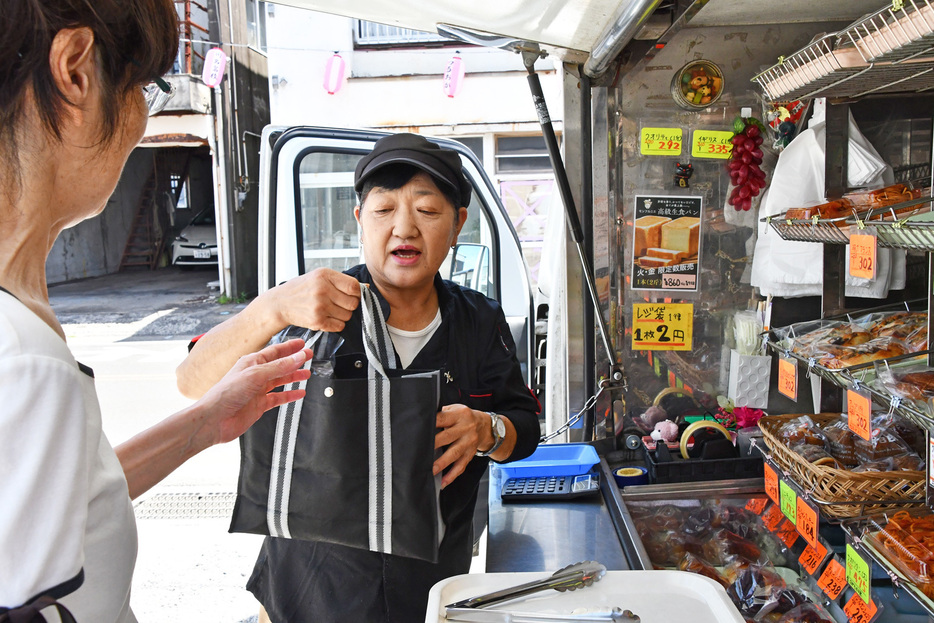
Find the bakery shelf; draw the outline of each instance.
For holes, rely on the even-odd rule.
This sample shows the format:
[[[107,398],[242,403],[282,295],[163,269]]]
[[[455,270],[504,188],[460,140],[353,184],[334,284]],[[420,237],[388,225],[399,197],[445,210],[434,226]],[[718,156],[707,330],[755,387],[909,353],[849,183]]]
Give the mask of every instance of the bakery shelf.
[[[782,58],[776,64],[751,79],[762,88],[767,99],[773,102],[785,102],[822,96],[850,98],[876,93],[921,92],[934,88],[934,11],[929,0],[906,0],[899,9],[885,8],[859,20],[840,32],[826,35],[787,57]]]
[[[934,603],[905,571],[899,568],[880,551],[871,540],[864,538],[875,522],[873,519],[862,518],[845,522],[841,526],[846,533],[859,553],[879,566],[891,578],[893,585],[893,590],[900,588],[906,592],[926,611],[929,616],[934,617]]]
[[[766,217],[761,220],[771,226],[779,235],[782,239],[792,241],[838,244],[847,244],[849,237],[846,226],[847,216],[830,219],[820,219],[816,217],[809,219],[786,219],[779,216]]]
[[[928,0],[919,1],[907,0],[897,10],[891,5],[882,9],[859,20],[840,33],[839,39],[842,43],[847,41],[858,50],[863,58],[872,63],[883,62],[896,63],[931,54],[934,49],[934,8]]]
[[[930,251],[934,250],[934,221],[922,221],[916,222],[898,218],[898,214],[907,211],[916,214],[923,210],[929,209],[933,198],[929,195],[919,198],[869,210],[850,216],[822,219],[816,216],[809,219],[786,219],[781,215],[766,217],[760,220],[771,226],[784,240],[838,244],[848,244],[852,227],[867,226],[874,228],[880,247]]]
[[[890,365],[917,360],[926,356],[934,350],[924,350],[838,369],[833,369],[817,364],[815,359],[803,357],[786,348],[780,341],[769,338],[768,345],[773,352],[790,358],[804,365],[808,374],[814,374],[843,389],[855,388],[869,392],[877,405],[905,417],[924,430],[934,427],[934,419],[921,412],[905,401],[871,384],[875,377],[875,363],[886,363]]]

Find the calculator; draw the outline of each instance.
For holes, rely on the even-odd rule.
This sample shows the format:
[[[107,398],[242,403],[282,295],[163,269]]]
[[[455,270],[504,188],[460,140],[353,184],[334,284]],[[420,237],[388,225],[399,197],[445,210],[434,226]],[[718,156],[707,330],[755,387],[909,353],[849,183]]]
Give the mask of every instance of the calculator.
[[[599,492],[599,476],[596,472],[578,475],[524,477],[515,477],[507,479],[502,487],[501,498],[503,503],[521,503],[529,501],[556,501],[590,495]]]

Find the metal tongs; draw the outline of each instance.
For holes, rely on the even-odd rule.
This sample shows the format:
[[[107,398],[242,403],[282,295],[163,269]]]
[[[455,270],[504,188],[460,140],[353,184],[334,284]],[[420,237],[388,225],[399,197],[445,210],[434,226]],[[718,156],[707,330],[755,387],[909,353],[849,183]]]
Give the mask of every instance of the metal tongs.
[[[445,619],[457,621],[469,621],[481,623],[512,623],[546,621],[611,621],[623,623],[639,623],[640,618],[629,611],[617,607],[607,611],[572,614],[555,614],[535,612],[524,612],[488,609],[491,606],[524,597],[534,593],[552,589],[561,592],[587,587],[600,580],[606,573],[606,566],[594,561],[585,561],[573,564],[558,571],[549,577],[467,599],[447,605]]]

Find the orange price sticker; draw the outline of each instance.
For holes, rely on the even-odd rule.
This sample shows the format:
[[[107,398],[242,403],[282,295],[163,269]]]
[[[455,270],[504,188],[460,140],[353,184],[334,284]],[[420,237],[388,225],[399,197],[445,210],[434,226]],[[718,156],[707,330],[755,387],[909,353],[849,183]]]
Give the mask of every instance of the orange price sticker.
[[[844,612],[847,616],[850,623],[869,623],[875,615],[877,611],[877,607],[871,599],[867,605],[858,594],[854,593],[844,607]]]
[[[797,365],[795,361],[780,355],[778,365],[778,388],[779,392],[794,401],[797,401]]]
[[[847,393],[848,425],[852,431],[867,441],[871,441],[871,429],[870,425],[871,407],[871,398],[865,393],[849,389]]]
[[[832,600],[837,598],[847,584],[845,567],[834,557],[827,566],[817,582],[820,589]]]
[[[757,498],[752,498],[748,500],[745,506],[745,509],[757,515],[761,515],[763,511],[768,503],[768,499],[763,497]]]
[[[786,547],[791,548],[799,536],[798,532],[794,524],[790,521],[786,519],[780,526],[776,534],[779,539]]]
[[[797,500],[796,526],[799,533],[803,536],[810,546],[815,546],[819,545],[818,538],[818,529],[819,521],[817,511],[806,502],[800,495]]]
[[[849,274],[854,277],[869,279],[875,278],[876,270],[877,239],[875,235],[869,234],[852,234],[849,239]]]
[[[802,568],[810,575],[814,574],[827,555],[827,548],[819,542],[815,546],[809,544],[798,558],[799,562]]]
[[[774,469],[768,463],[764,463],[764,477],[765,491],[769,498],[776,504],[780,504],[778,476]]]
[[[762,520],[764,524],[769,531],[775,532],[779,525],[784,520],[784,516],[779,505],[778,504],[774,504],[767,509],[762,515]]]

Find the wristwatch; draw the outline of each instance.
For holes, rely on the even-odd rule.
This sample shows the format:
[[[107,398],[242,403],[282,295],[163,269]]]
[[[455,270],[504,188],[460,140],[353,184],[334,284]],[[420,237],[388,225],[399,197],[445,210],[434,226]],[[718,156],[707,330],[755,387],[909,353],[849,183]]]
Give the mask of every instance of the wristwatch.
[[[485,457],[495,452],[502,444],[505,438],[506,432],[506,428],[502,418],[497,414],[493,412],[487,412],[491,419],[491,429],[494,442],[492,447],[486,451],[477,451],[475,456]]]

